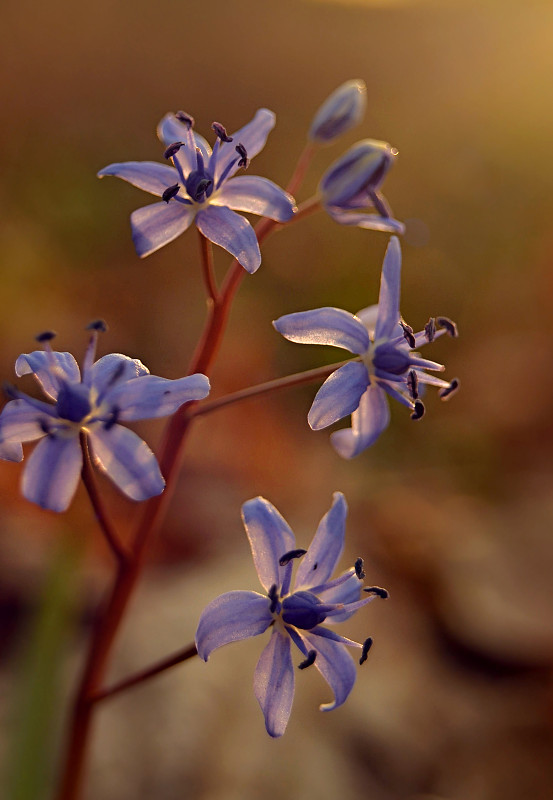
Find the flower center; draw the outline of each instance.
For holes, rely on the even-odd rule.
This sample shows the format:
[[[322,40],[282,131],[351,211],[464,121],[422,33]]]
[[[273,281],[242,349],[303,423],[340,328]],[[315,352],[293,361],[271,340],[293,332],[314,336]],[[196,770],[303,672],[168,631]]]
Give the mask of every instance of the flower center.
[[[56,406],[59,417],[75,423],[81,422],[90,414],[91,410],[90,395],[88,387],[81,383],[77,384],[71,384],[65,383],[59,391]]]
[[[306,591],[299,591],[285,598],[282,604],[282,619],[286,623],[300,629],[309,630],[323,622],[326,618],[328,610],[328,606],[324,606],[318,598],[310,592]]]

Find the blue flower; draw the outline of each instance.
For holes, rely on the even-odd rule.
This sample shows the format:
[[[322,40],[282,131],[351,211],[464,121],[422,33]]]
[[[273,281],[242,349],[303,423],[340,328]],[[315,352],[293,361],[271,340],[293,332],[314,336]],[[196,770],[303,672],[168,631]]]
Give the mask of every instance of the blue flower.
[[[133,500],[144,500],[163,491],[165,483],[154,455],[142,439],[118,422],[168,416],[184,403],[204,398],[209,393],[209,380],[199,373],[175,381],[153,376],[140,361],[120,354],[106,355],[94,362],[98,332],[105,329],[105,323],[92,324],[92,333],[81,371],[71,353],[53,351],[49,342],[54,334],[47,333],[38,337],[46,349],[19,356],[14,367],[17,375],[33,374],[50,402],[35,399],[12,387],[7,390],[13,399],[7,403],[0,415],[0,457],[9,458],[10,449],[22,458],[21,442],[39,441],[23,473],[22,492],[27,499],[45,508],[60,512],[67,509],[76,490],[83,462],[80,433],[86,436],[94,463],[111,478],[123,493]]]
[[[404,225],[394,218],[385,198],[378,192],[398,151],[385,142],[366,139],[355,144],[330,166],[323,176],[319,184],[319,192],[323,206],[329,215],[340,224],[400,234],[404,233]]]
[[[363,117],[366,106],[366,85],[362,80],[354,79],[344,83],[333,92],[318,110],[313,119],[309,132],[309,139],[322,144],[330,143],[356,125]]]
[[[387,592],[377,587],[366,588],[369,595],[361,599],[363,573],[361,560],[336,578],[330,579],[343,551],[347,506],[343,494],[336,492],[332,507],[322,519],[309,550],[297,549],[293,532],[273,505],[261,497],[246,502],[242,508],[242,515],[257,572],[266,594],[249,591],[231,591],[216,598],[202,612],[196,635],[198,655],[205,661],[215,649],[229,643],[259,635],[272,626],[272,634],[258,661],[254,678],[254,692],[264,714],[267,732],[274,737],[281,736],[286,729],[294,696],[294,675],[291,647],[293,642],[304,656],[300,669],[314,664],[334,692],[334,701],[319,707],[326,712],[343,704],[352,690],[356,676],[355,663],[345,647],[362,648],[360,663],[364,662],[372,639],[367,639],[363,645],[339,635],[321,624],[345,621],[376,596],[387,597]],[[303,556],[292,584],[293,560]]]
[[[186,230],[193,222],[206,238],[230,252],[249,273],[255,272],[262,261],[255,232],[247,219],[234,212],[241,211],[261,215],[280,222],[289,221],[295,210],[294,199],[270,180],[255,176],[233,177],[238,169],[247,167],[250,160],[263,149],[268,135],[275,123],[275,115],[267,109],[259,109],[251,122],[229,137],[223,126],[217,123],[212,124],[218,137],[212,151],[205,139],[193,131],[194,119],[183,112],[165,115],[158,127],[158,136],[166,146],[165,156],[174,166],[165,165],[154,162],[127,162],[111,164],[98,172],[99,178],[111,174],[163,199],[131,213],[131,223],[134,243],[139,256],[144,257],[170,242]]]
[[[353,427],[333,432],[331,442],[341,457],[351,458],[372,444],[389,424],[390,417],[387,394],[412,410],[411,419],[421,419],[425,408],[419,397],[419,384],[429,384],[438,387],[440,397],[445,400],[459,387],[458,379],[448,382],[428,373],[424,370],[443,371],[443,365],[421,358],[415,349],[445,333],[456,337],[458,328],[446,317],[431,318],[423,330],[415,334],[399,315],[401,256],[399,240],[393,236],[388,246],[383,265],[378,305],[364,309],[356,315],[337,308],[324,308],[285,315],[274,322],[275,328],[286,338],[294,342],[338,346],[360,356],[344,365],[330,375],[317,393],[308,415],[308,422],[313,430],[322,429],[351,414]]]

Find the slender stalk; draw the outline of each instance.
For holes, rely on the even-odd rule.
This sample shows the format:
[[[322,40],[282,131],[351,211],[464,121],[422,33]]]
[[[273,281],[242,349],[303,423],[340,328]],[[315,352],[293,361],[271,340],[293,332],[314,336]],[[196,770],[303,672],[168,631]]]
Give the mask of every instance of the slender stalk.
[[[213,257],[213,250],[212,243],[198,230],[200,246],[202,269],[203,276],[206,289],[209,300],[215,303],[218,301],[219,294],[215,279]]]
[[[187,647],[178,651],[172,655],[153,665],[140,671],[129,677],[97,693],[91,698],[91,702],[96,703],[120,693],[141,683],[197,655],[197,650],[195,644],[192,644]]]
[[[286,189],[290,194],[295,195],[302,183],[313,156],[316,151],[316,147],[311,143],[307,143],[299,158],[294,172],[286,188]]]

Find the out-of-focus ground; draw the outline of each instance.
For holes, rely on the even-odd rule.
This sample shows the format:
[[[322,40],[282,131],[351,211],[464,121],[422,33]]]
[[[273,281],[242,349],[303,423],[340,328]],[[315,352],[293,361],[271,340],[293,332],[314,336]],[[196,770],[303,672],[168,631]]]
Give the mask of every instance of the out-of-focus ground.
[[[234,131],[264,105],[277,112],[277,126],[250,171],[286,184],[314,111],[330,91],[349,77],[366,79],[369,109],[362,126],[316,157],[299,200],[309,197],[323,169],[352,142],[365,136],[390,141],[401,153],[384,187],[396,215],[405,221],[402,313],[416,329],[433,313],[457,319],[462,337],[437,343],[425,352],[462,380],[462,391],[447,405],[429,394],[426,419],[414,425],[401,407],[394,408],[392,426],[374,447],[348,464],[329,447],[328,432],[311,433],[306,422],[313,386],[249,402],[201,420],[193,433],[175,498],[113,660],[111,677],[121,677],[190,642],[202,607],[223,590],[258,588],[239,514],[241,502],[261,493],[278,507],[306,546],[337,488],[347,494],[350,510],[344,567],[364,555],[370,582],[388,587],[391,600],[373,603],[343,628],[353,638],[375,637],[375,645],[346,706],[326,716],[316,709],[330,691],[313,669],[298,674],[296,700],[288,731],[280,742],[268,738],[250,685],[261,639],[217,651],[207,666],[197,659],[107,705],[98,714],[86,800],[249,800],[283,798],[402,800],[545,800],[553,796],[552,724],[553,586],[552,404],[553,130],[553,6],[547,2],[351,3],[281,0],[277,3],[100,0],[88,5],[25,0],[2,7],[0,161],[1,377],[12,381],[14,357],[33,348],[37,331],[56,328],[58,348],[83,353],[87,322],[102,316],[111,324],[100,350],[139,356],[155,374],[178,378],[186,366],[205,316],[196,237],[192,231],[144,261],[135,257],[127,216],[150,198],[117,180],[97,181],[95,171],[115,160],[160,160],[155,125],[167,110],[186,109],[205,134],[214,118]],[[321,213],[267,241],[260,272],[244,281],[213,378],[213,396],[335,359],[340,353],[285,343],[269,323],[283,313],[327,304],[354,310],[376,301],[385,235],[341,228]],[[112,566],[82,489],[65,516],[42,512],[19,499],[20,466],[0,464],[0,571],[2,732],[0,750],[9,772],[25,689],[23,677],[37,667],[29,638],[61,542],[71,542],[67,615],[57,652],[64,664],[58,697],[67,699],[75,683],[88,632]],[[104,484],[121,529],[128,532],[138,512]],[[154,447],[163,426],[158,422],[136,426]],[[60,741],[64,717],[57,717],[50,743]],[[52,786],[46,778],[36,797],[52,798]],[[222,276],[228,259],[217,253],[217,269]],[[56,773],[57,755],[44,774]]]

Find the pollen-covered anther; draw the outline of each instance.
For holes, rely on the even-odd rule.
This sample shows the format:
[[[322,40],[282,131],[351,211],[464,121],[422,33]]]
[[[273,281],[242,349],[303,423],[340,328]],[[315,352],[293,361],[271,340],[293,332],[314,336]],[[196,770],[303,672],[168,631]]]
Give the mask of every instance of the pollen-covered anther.
[[[441,388],[438,392],[438,396],[443,400],[447,400],[457,392],[460,386],[460,382],[458,378],[453,378],[450,383],[449,386]]]
[[[440,316],[435,318],[438,325],[446,330],[447,334],[453,338],[458,338],[458,329],[456,323],[446,317]]]
[[[414,408],[410,418],[415,421],[422,419],[425,414],[425,406],[421,400],[417,399],[414,404]]]
[[[277,585],[273,584],[270,588],[268,592],[268,596],[271,601],[270,608],[270,612],[273,613],[276,611],[279,600]]]
[[[162,200],[167,203],[178,194],[180,187],[179,183],[174,183],[176,184],[172,185],[165,189],[162,195]]]
[[[412,369],[409,372],[406,379],[408,389],[411,396],[413,400],[417,400],[419,395],[418,394],[418,377],[416,371]]]
[[[313,665],[316,659],[317,654],[315,650],[308,651],[306,659],[298,665],[298,669],[303,670]]]
[[[294,559],[299,558],[306,554],[307,550],[299,548],[290,551],[284,554],[279,560],[279,566],[286,566],[290,561]]]
[[[217,122],[213,122],[211,127],[215,132],[218,138],[223,142],[229,143],[233,141],[232,137],[229,137],[225,128],[223,125]]]
[[[364,570],[364,561],[362,557],[358,557],[355,562],[354,567],[356,575],[359,580],[363,580],[365,578],[366,574]]]
[[[54,331],[48,330],[35,335],[35,340],[40,343],[48,342],[55,338],[58,334]]]
[[[169,145],[164,152],[165,159],[169,160],[179,151],[181,147],[185,146],[184,142],[177,141]]]
[[[246,148],[240,143],[235,148],[237,152],[240,156],[240,160],[238,162],[238,166],[246,169],[249,165],[249,160],[247,154]]]
[[[410,348],[412,349],[416,346],[416,342],[414,334],[413,328],[406,323],[402,320],[400,320],[399,323],[402,328],[403,332],[403,336],[408,343]]]
[[[435,337],[436,329],[436,321],[432,316],[426,324],[424,329],[426,338],[429,343],[433,341]]]
[[[368,653],[372,646],[373,642],[372,637],[368,637],[363,643],[361,656],[359,660],[359,664],[362,665],[367,659]]]
[[[108,326],[106,322],[102,319],[92,320],[86,327],[86,330],[91,330],[101,332],[103,333],[108,331]]]
[[[177,119],[188,127],[189,129],[194,127],[195,123],[194,117],[186,112],[178,110],[175,115]]]
[[[364,587],[363,591],[377,596],[382,599],[388,599],[390,593],[385,589],[381,587],[375,586],[371,587]]]

